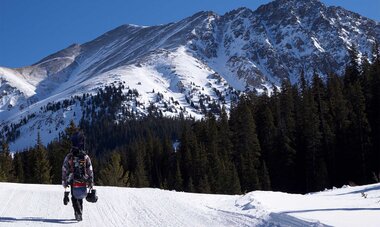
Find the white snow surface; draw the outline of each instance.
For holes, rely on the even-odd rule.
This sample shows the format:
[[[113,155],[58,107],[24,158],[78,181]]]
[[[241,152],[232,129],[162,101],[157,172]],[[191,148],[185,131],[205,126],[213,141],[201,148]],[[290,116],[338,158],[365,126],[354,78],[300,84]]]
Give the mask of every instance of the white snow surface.
[[[50,142],[69,124],[71,119],[78,124],[82,112],[78,103],[66,109],[62,109],[54,113],[50,111],[43,113],[40,109],[49,103],[61,101],[77,95],[80,96],[84,93],[95,93],[100,88],[115,83],[125,83],[126,87],[138,90],[139,94],[138,101],[146,107],[153,103],[160,109],[160,103],[155,102],[157,93],[162,94],[164,100],[170,103],[172,111],[164,111],[164,115],[168,117],[177,116],[180,108],[186,109],[185,116],[200,119],[204,116],[200,110],[192,108],[185,98],[187,94],[195,105],[199,105],[199,96],[205,96],[217,101],[218,105],[225,105],[229,110],[230,98],[226,96],[227,104],[219,102],[215,90],[228,95],[229,87],[224,79],[219,76],[214,76],[216,73],[186,51],[185,47],[181,46],[175,50],[169,51],[162,50],[145,57],[139,64],[123,65],[102,73],[93,74],[81,71],[81,67],[87,68],[87,66],[81,66],[68,77],[63,79],[49,78],[45,81],[40,82],[37,86],[30,85],[26,79],[18,71],[0,67],[0,78],[4,78],[5,89],[0,91],[5,93],[4,97],[0,92],[0,131],[3,126],[13,123],[17,123],[30,114],[35,113],[36,117],[28,120],[26,124],[21,126],[20,132],[21,136],[14,142],[10,144],[12,151],[18,151],[34,145],[39,131],[42,136],[44,145]],[[32,93],[40,86],[40,93]],[[32,102],[25,99],[30,97],[34,98]],[[145,109],[137,110],[144,113]],[[0,79],[0,87],[3,84]]]
[[[35,87],[27,81],[25,79],[20,73],[15,70],[10,69],[6,68],[0,67],[0,79],[3,80],[8,81],[10,85],[18,88],[27,96],[29,97],[35,94]]]
[[[140,188],[96,187],[100,199],[95,204],[84,201],[83,221],[79,223],[73,220],[73,209],[70,202],[67,206],[63,206],[63,188],[58,185],[43,185],[4,183],[0,183],[0,226],[62,226],[62,224],[80,226],[177,226],[315,226],[380,226],[380,203],[380,184],[342,188],[304,195],[265,191],[256,191],[243,195],[218,195],[187,193],[148,188]]]

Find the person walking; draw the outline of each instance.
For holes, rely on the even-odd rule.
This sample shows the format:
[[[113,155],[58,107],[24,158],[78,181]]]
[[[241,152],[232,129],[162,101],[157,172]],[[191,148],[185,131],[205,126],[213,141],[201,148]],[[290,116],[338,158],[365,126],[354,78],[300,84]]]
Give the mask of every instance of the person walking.
[[[78,221],[82,221],[83,207],[83,200],[87,195],[87,188],[93,189],[94,183],[94,179],[93,170],[90,157],[86,153],[84,148],[85,140],[84,134],[80,130],[79,132],[74,133],[71,139],[72,147],[70,151],[66,156],[63,162],[62,169],[62,184],[65,189],[64,200],[64,205],[67,205],[69,201],[69,192],[65,190],[70,186],[71,195],[71,199],[74,210],[75,219]]]

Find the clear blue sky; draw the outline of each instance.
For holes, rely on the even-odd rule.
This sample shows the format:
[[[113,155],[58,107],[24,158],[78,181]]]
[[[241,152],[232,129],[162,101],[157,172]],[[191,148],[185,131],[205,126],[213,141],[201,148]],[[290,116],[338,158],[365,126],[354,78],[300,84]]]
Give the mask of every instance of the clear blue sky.
[[[236,8],[243,6],[254,9],[263,4],[270,2],[269,0],[146,0],[0,0],[0,66],[17,67],[33,64],[42,58],[75,43],[85,43],[114,28],[123,24],[153,25],[174,22],[203,10],[211,10],[221,14]],[[340,6],[380,22],[380,0],[321,0],[328,6],[333,5]]]

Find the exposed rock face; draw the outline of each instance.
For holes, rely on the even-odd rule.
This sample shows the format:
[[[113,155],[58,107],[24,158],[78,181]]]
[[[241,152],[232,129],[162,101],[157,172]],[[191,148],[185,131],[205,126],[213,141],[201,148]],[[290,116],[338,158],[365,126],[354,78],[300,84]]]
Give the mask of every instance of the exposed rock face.
[[[200,51],[216,69],[223,69],[234,76],[245,79],[250,86],[257,87],[265,81],[275,82],[289,77],[294,83],[297,79],[302,68],[309,77],[314,70],[323,76],[331,72],[342,74],[348,59],[348,51],[352,45],[356,47],[361,55],[371,59],[372,48],[376,40],[380,39],[380,27],[379,23],[338,7],[328,7],[316,0],[297,1],[293,0],[277,0],[260,7],[255,11],[245,8],[241,8],[230,12],[220,17],[214,16],[213,20],[209,20],[209,29],[200,29],[197,41]]]

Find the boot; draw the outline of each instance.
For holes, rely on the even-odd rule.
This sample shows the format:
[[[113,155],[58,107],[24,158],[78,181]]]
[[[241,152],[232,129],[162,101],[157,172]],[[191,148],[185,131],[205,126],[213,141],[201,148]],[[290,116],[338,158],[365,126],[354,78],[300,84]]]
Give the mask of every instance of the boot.
[[[82,215],[78,213],[75,213],[75,218],[77,222],[78,220],[78,222],[82,221]]]

